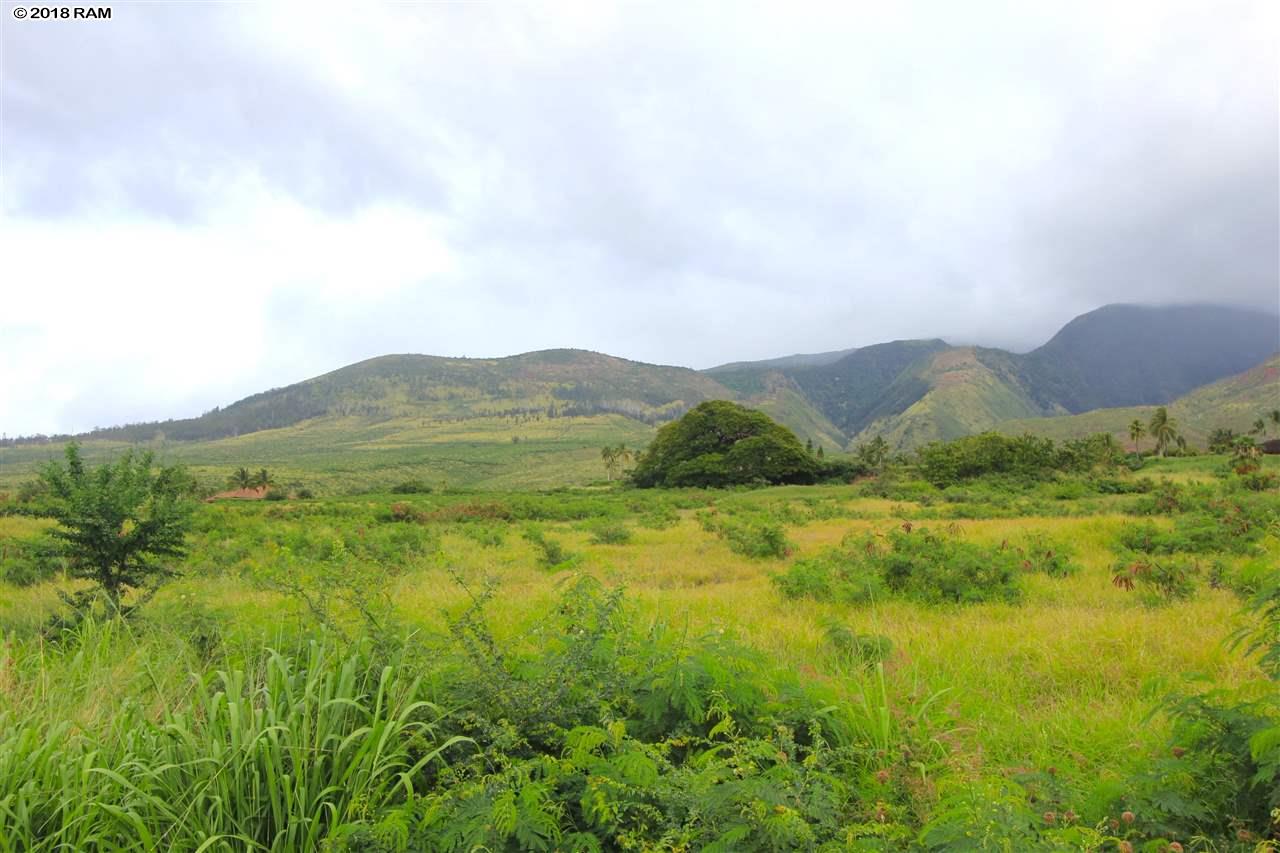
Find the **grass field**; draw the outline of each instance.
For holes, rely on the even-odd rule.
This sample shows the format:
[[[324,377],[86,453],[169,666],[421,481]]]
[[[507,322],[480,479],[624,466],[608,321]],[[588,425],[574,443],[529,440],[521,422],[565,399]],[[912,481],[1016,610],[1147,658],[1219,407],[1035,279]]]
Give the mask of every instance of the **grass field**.
[[[221,484],[236,467],[268,468],[282,485],[336,495],[389,487],[408,480],[421,480],[437,488],[528,489],[587,484],[604,478],[599,449],[606,444],[625,443],[632,447],[642,447],[652,436],[654,429],[620,414],[535,420],[497,417],[447,421],[400,418],[374,422],[360,418],[324,418],[281,429],[265,430],[238,437],[199,442],[154,442],[137,447],[153,450],[160,461],[184,463],[199,477]],[[61,444],[27,445],[0,448],[0,491],[17,489],[43,462],[60,458]],[[90,439],[83,444],[87,460],[103,460],[135,445]]]
[[[1177,530],[1194,510],[1152,516],[1146,478],[1176,481],[1190,500],[1231,493],[1214,458],[1163,461],[1119,480],[1135,487],[1124,493],[1064,489],[1063,483],[939,490],[914,485],[781,487],[748,491],[645,492],[620,489],[529,492],[503,441],[480,425],[469,458],[449,435],[454,468],[420,458],[426,433],[419,430],[403,463],[362,469],[358,451],[326,464],[331,483],[402,478],[425,468],[453,483],[503,485],[506,491],[201,505],[182,572],[128,624],[85,624],[56,642],[43,631],[69,584],[60,578],[0,587],[0,850],[59,849],[492,849],[1104,849],[1168,849],[1255,849],[1266,829],[1233,837],[1229,815],[1216,815],[1222,837],[1181,837],[1155,811],[1151,774],[1168,752],[1172,725],[1164,698],[1173,691],[1272,689],[1255,662],[1224,642],[1241,621],[1242,591],[1280,565],[1276,492],[1238,495],[1272,526],[1238,551],[1195,554],[1202,570],[1187,598],[1160,602],[1112,584],[1122,528],[1149,519],[1160,530]],[[939,605],[888,595],[863,603],[785,597],[773,578],[862,536],[907,528],[994,550],[1035,533],[1072,554],[1077,571],[1064,577],[1022,572],[1016,601]],[[649,719],[618,698],[544,734],[531,716],[517,737],[519,711],[476,685],[494,678],[514,694],[569,667],[603,684],[626,677],[625,693],[650,695],[668,664],[726,716],[689,710],[661,737],[640,735]],[[559,436],[529,427],[526,441],[587,474],[600,460],[564,447],[575,440],[592,449],[618,426],[604,418]],[[613,761],[629,748],[677,779],[696,773],[694,807],[635,792],[661,783]],[[801,741],[804,714],[847,719],[848,764]],[[0,570],[17,546],[49,527],[41,519],[0,516]],[[578,658],[572,632],[587,633],[610,590],[623,591],[605,638]],[[234,464],[249,445],[265,465],[279,435],[227,440],[225,463],[204,450],[203,465]],[[588,718],[622,746],[592,752],[589,772],[574,749]],[[774,711],[760,719],[715,662],[754,682]],[[874,662],[856,658],[840,637],[887,637],[892,651]],[[775,556],[749,557],[739,543],[767,528],[785,537]],[[336,750],[310,778],[310,769],[334,743],[364,743],[374,732],[382,754]],[[602,779],[614,779],[609,808],[586,805]],[[584,576],[600,584],[581,612],[573,593]],[[405,440],[406,427],[389,425],[376,443],[390,449]],[[598,660],[603,653],[645,664],[615,671]],[[698,737],[709,746],[697,764],[680,751]],[[687,673],[655,651],[705,668]],[[829,803],[816,793],[824,784],[845,793]],[[788,788],[731,788],[756,779]],[[502,474],[464,474],[489,464]],[[733,670],[738,653],[755,662]]]

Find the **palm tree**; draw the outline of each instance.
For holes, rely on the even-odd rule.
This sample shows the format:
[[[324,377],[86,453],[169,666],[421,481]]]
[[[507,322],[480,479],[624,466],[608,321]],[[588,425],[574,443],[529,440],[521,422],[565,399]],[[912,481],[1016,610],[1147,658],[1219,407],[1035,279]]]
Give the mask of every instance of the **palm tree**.
[[[601,456],[607,471],[608,479],[612,480],[618,469],[621,463],[620,455],[620,451],[625,452],[625,448],[621,445],[617,447],[606,445],[601,450]]]
[[[274,480],[268,470],[263,468],[256,473],[253,478],[253,485],[259,488],[264,489],[273,484]]]
[[[1252,434],[1265,434],[1266,430],[1266,421],[1262,418],[1256,419],[1250,432]]]
[[[1272,409],[1268,416],[1273,426],[1280,427],[1280,409],[1274,409]]]
[[[250,487],[253,483],[253,477],[247,468],[241,467],[234,472],[229,479],[230,485],[236,488],[245,489]]]
[[[1155,452],[1163,456],[1171,443],[1175,442],[1178,433],[1177,428],[1177,421],[1169,416],[1166,407],[1157,407],[1148,426],[1148,433],[1156,440]]]
[[[1144,424],[1138,419],[1134,419],[1129,426],[1128,430],[1131,438],[1134,444],[1134,451],[1139,453],[1139,448],[1138,443],[1140,439],[1146,432]]]

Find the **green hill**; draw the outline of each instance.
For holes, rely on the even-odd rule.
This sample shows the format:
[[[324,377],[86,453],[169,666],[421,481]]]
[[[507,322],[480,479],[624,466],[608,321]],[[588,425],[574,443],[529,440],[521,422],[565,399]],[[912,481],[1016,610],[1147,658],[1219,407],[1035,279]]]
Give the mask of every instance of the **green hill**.
[[[982,431],[1010,418],[1031,417],[1052,414],[1054,410],[1042,407],[1022,382],[1017,358],[1004,351],[966,347],[947,349],[936,353],[918,368],[906,382],[927,390],[904,410],[873,421],[854,438],[859,442],[880,435],[894,448],[914,447],[930,441],[950,439]]]
[[[394,355],[370,359],[293,385],[260,393],[194,418],[105,429],[80,437],[92,461],[140,444],[216,477],[239,465],[270,468],[285,482],[334,490],[389,486],[414,478],[438,485],[492,488],[528,488],[589,483],[604,477],[599,448],[621,442],[638,449],[649,441],[656,427],[708,399],[731,399],[749,404],[830,450],[842,447],[846,438],[785,377],[764,385],[758,395],[742,395],[694,369],[646,364],[583,350],[550,350],[497,359],[457,359],[418,355]],[[0,446],[0,490],[14,487],[62,448],[60,440]]]
[[[993,428],[1065,436],[1107,430],[1122,434],[1129,421],[1184,394],[1173,407],[1189,438],[1199,443],[1214,425],[1246,429],[1263,409],[1264,398],[1279,399],[1264,369],[1188,394],[1190,390],[1257,365],[1280,348],[1280,321],[1274,315],[1214,306],[1151,307],[1108,306],[1075,318],[1042,347],[1026,355],[979,347],[954,347],[939,339],[894,341],[850,350],[730,364],[706,371],[637,362],[585,350],[557,349],[489,360],[396,354],[372,359],[285,387],[266,391],[196,417],[103,429],[83,437],[90,458],[136,444],[162,448],[166,454],[212,472],[242,465],[280,470],[298,482],[345,488],[414,478],[457,485],[528,487],[591,482],[602,475],[598,449],[605,444],[645,445],[657,427],[705,400],[727,399],[759,409],[829,451],[879,434],[899,449]],[[49,457],[55,443],[0,441],[0,489],[29,476],[33,465]],[[1078,414],[1073,418],[1051,417],[1113,403],[1139,407]]]

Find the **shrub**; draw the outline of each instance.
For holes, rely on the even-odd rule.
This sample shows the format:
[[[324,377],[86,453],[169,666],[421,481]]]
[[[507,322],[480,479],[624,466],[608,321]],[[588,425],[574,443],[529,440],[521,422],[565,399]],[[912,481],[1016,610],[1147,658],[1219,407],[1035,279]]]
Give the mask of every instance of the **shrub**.
[[[918,466],[924,478],[935,486],[942,487],[964,480],[991,474],[1005,474],[1024,479],[1045,477],[1058,466],[1058,455],[1052,440],[1028,435],[1010,438],[992,431],[947,442],[934,442],[921,447],[917,453]]]
[[[842,623],[830,622],[824,626],[824,633],[827,643],[851,662],[859,666],[869,667],[887,660],[893,651],[893,643],[888,637],[878,634],[867,634],[857,633]]]
[[[449,624],[467,663],[453,671],[448,689],[465,712],[460,729],[475,739],[477,751],[452,762],[442,784],[423,790],[406,807],[404,825],[411,828],[401,847],[436,850],[492,849],[769,851],[835,848],[864,811],[855,783],[867,760],[848,718],[824,695],[719,634],[696,639],[662,625],[638,631],[616,590],[606,591],[588,577],[573,583],[552,613],[536,622],[534,652],[518,653],[499,644],[482,613],[489,591],[472,597],[472,605]]]
[[[641,515],[636,522],[640,526],[657,530],[667,529],[678,524],[680,517],[677,511],[672,507],[660,503]]]
[[[484,547],[501,547],[505,542],[505,527],[498,525],[469,524],[460,526],[460,530],[463,535]]]
[[[1037,531],[1028,533],[1012,547],[1024,571],[1041,573],[1056,578],[1062,578],[1074,574],[1080,570],[1079,564],[1073,561],[1074,550],[1069,544],[1052,539],[1042,532]]]
[[[538,553],[538,561],[541,566],[549,570],[560,570],[569,568],[577,561],[578,555],[567,551],[559,541],[546,535],[541,529],[533,525],[529,525],[523,530],[522,536],[533,545]]]
[[[1147,554],[1131,554],[1118,561],[1113,568],[1113,584],[1119,588],[1127,590],[1142,588],[1149,603],[1159,603],[1190,598],[1195,592],[1195,577],[1202,572],[1199,564],[1186,558],[1166,557],[1157,558]]]
[[[393,494],[427,494],[433,492],[433,487],[421,480],[408,480],[392,486],[389,491]]]
[[[69,564],[55,541],[44,536],[28,539],[8,540],[0,544],[0,580],[19,587],[27,587],[49,580],[59,572],[67,569]]]
[[[790,554],[790,546],[782,526],[767,520],[755,519],[741,521],[720,517],[714,510],[698,512],[697,517],[704,530],[715,534],[726,542],[733,552],[752,558],[771,558],[780,559]]]
[[[883,537],[869,535],[846,543],[816,558],[797,561],[786,573],[775,576],[773,581],[787,597],[812,597],[816,599],[862,603],[884,592],[924,603],[968,603],[990,601],[1018,601],[1017,554],[1010,548],[985,548],[904,524],[902,529],[893,530]]]
[[[282,489],[275,487],[269,487],[264,495],[264,499],[268,501],[283,501],[288,499],[288,493]]]
[[[1007,552],[983,547],[951,538],[944,538],[922,528],[918,531],[896,529],[888,534],[888,545],[864,549],[878,565],[881,574],[890,590],[909,598],[926,603],[971,603],[991,601],[1016,601],[1020,596],[1014,563]]]
[[[591,540],[594,544],[624,545],[630,543],[632,536],[632,531],[620,522],[605,522],[597,524],[590,528]]]
[[[850,604],[866,603],[886,596],[888,591],[880,574],[869,562],[858,559],[845,550],[832,550],[818,556],[797,560],[787,571],[772,577],[773,582],[786,598],[809,598],[819,601],[832,601]]]

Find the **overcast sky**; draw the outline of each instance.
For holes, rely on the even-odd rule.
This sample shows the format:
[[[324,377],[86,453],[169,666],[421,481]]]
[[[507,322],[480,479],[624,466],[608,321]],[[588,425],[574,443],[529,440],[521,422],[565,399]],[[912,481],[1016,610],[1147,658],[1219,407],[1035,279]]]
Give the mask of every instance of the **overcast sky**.
[[[12,436],[189,415],[372,356],[400,351],[489,357],[563,345],[691,367],[921,336],[1030,349],[1075,315],[1109,302],[1214,301],[1276,309],[1280,294],[1277,14],[1273,2],[929,3],[655,3],[277,4],[111,1],[111,21],[16,20],[7,0],[0,21],[0,166],[0,430]]]

